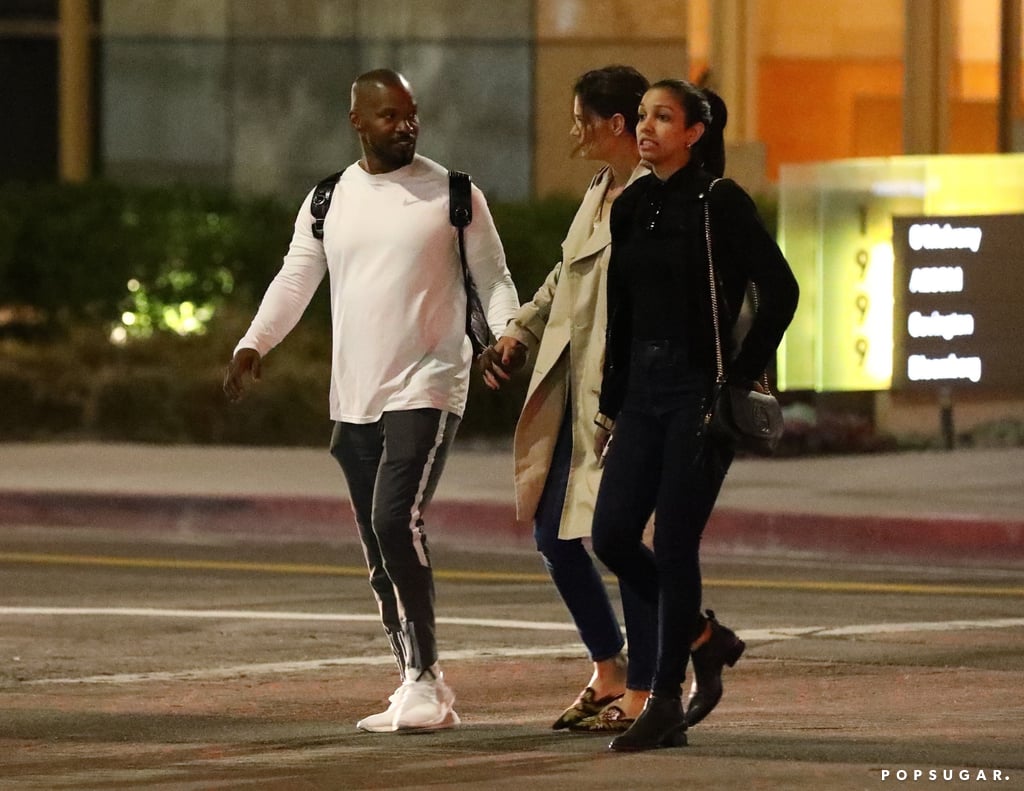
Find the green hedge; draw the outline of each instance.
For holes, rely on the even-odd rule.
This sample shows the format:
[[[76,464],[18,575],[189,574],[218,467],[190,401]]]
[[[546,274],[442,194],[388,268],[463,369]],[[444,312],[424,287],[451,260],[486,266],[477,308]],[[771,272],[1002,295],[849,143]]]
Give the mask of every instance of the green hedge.
[[[304,445],[324,444],[328,436],[327,399],[330,350],[329,305],[323,285],[296,330],[266,359],[264,379],[244,404],[229,405],[220,390],[223,368],[281,262],[291,234],[298,198],[291,204],[267,198],[247,198],[223,190],[198,186],[144,187],[99,183],[80,185],[8,184],[0,189],[0,440],[77,438],[128,441]],[[579,199],[563,197],[518,204],[495,204],[492,210],[521,299],[527,302],[561,255],[560,246]],[[460,432],[462,436],[510,436],[523,398],[529,372],[524,371],[500,393],[491,393],[473,376],[469,405]],[[211,313],[200,335],[178,336],[184,303]],[[137,336],[118,346],[109,337],[127,312],[134,316]]]
[[[220,389],[223,368],[287,250],[296,208],[270,199],[244,198],[222,190],[189,186],[154,188],[97,183],[82,185],[0,185],[0,391],[4,394],[0,420],[0,439],[81,438],[133,441],[307,445],[324,443],[328,434],[327,397],[330,352],[329,303],[322,285],[299,327],[266,359],[264,380],[242,405],[228,405]],[[534,203],[492,206],[521,299],[529,299],[560,255],[560,244],[576,206],[574,199],[551,199]],[[525,388],[525,374],[500,394],[493,394],[474,381],[462,435],[506,435],[512,430]],[[212,314],[200,334],[179,337],[167,320],[182,303],[208,307]],[[126,312],[136,317],[134,328],[150,330],[117,346],[109,336]]]
[[[330,368],[330,335],[323,326],[311,321],[303,323],[264,360],[263,377],[240,404],[228,403],[221,390],[224,366],[245,324],[239,315],[201,337],[183,338],[161,335],[123,347],[110,344],[104,332],[80,329],[66,335],[61,342],[31,343],[7,340],[0,343],[0,391],[3,395],[3,408],[0,412],[0,441],[78,439],[175,443],[315,446],[326,443],[330,432],[327,403]],[[527,378],[525,371],[499,393],[488,391],[474,374],[469,404],[459,435],[465,437],[502,437],[510,435],[524,397]]]
[[[272,199],[244,198],[224,190],[193,186],[156,188],[94,183],[83,185],[0,185],[0,305],[31,307],[35,329],[55,337],[80,323],[116,325],[123,312],[139,309],[140,291],[157,331],[169,329],[160,325],[163,309],[186,301],[221,308],[228,302],[240,309],[254,310],[267,284],[277,271],[291,235],[296,207]],[[528,297],[560,256],[559,246],[575,207],[574,200],[556,198],[528,204],[498,205],[492,208],[516,282]],[[321,291],[307,313],[307,319],[329,322],[329,306]],[[137,282],[137,291],[129,291],[129,281]]]
[[[115,325],[124,311],[137,309],[137,297],[127,288],[130,280],[136,280],[158,326],[163,307],[185,302],[218,304],[227,298],[252,303],[276,269],[289,237],[293,213],[270,199],[242,199],[222,190],[195,187],[151,188],[96,183],[83,185],[5,185],[0,188],[0,289],[3,303],[32,307],[35,331],[55,337],[79,323]]]

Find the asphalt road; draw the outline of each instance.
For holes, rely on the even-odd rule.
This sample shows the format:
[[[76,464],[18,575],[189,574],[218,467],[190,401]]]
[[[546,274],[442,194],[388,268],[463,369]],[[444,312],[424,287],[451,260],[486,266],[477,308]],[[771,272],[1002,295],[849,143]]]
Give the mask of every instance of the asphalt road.
[[[1024,789],[1024,572],[1018,564],[924,565],[815,556],[721,555],[705,558],[706,604],[749,641],[748,653],[726,676],[726,699],[706,722],[691,730],[689,747],[635,755],[609,754],[605,738],[551,732],[548,725],[586,681],[590,669],[562,606],[533,552],[516,550],[487,553],[434,544],[443,668],[458,697],[461,728],[432,734],[382,735],[356,732],[354,721],[381,708],[398,680],[376,617],[357,546],[236,537],[172,537],[25,525],[0,531],[0,789],[646,789],[651,788],[778,789],[975,788]]]

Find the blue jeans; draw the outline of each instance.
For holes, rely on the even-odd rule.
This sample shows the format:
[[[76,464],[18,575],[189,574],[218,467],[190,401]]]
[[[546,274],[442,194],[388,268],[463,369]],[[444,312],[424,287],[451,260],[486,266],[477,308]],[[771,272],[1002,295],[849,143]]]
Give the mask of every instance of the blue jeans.
[[[624,644],[618,621],[601,576],[581,538],[565,540],[558,537],[571,463],[572,445],[572,412],[567,406],[559,433],[548,474],[535,517],[534,537],[547,569],[574,622],[592,661],[600,661],[614,657],[623,649]],[[621,580],[619,585],[628,642],[627,688],[635,690],[650,690],[652,681],[656,648],[656,609]]]
[[[659,696],[680,697],[691,646],[703,625],[700,616],[702,585],[699,558],[700,539],[733,456],[731,449],[707,440],[702,425],[712,383],[709,375],[690,369],[682,344],[660,341],[634,343],[626,398],[617,419],[597,500],[593,536],[595,554],[623,581],[632,586],[649,604],[658,606],[658,653],[652,691]],[[652,511],[656,515],[653,553],[640,539]]]

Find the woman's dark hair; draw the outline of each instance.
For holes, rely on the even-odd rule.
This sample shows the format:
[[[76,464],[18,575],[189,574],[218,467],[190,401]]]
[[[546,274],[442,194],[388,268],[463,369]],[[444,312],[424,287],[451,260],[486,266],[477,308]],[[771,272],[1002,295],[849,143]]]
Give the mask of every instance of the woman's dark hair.
[[[727,107],[723,99],[716,93],[708,88],[701,88],[687,81],[675,79],[665,79],[655,83],[650,87],[669,90],[675,95],[683,109],[688,126],[701,121],[705,125],[705,131],[693,148],[693,155],[702,167],[716,177],[722,177],[725,169],[725,155],[724,132],[728,117]]]
[[[577,79],[573,89],[574,95],[578,97],[583,108],[607,119],[619,113],[624,117],[627,129],[634,137],[638,118],[638,108],[644,94],[648,90],[649,84],[646,78],[634,68],[621,65],[613,65],[586,72]]]

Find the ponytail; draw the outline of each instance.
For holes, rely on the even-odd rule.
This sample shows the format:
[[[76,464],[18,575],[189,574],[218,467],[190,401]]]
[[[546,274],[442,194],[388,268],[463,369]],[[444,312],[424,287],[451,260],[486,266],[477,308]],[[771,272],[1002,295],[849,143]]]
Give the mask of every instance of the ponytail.
[[[705,127],[705,131],[695,147],[698,151],[698,156],[701,161],[702,167],[714,176],[719,178],[724,175],[726,155],[724,137],[724,131],[728,118],[728,111],[724,101],[716,92],[704,87],[703,92],[710,108],[710,118]]]

